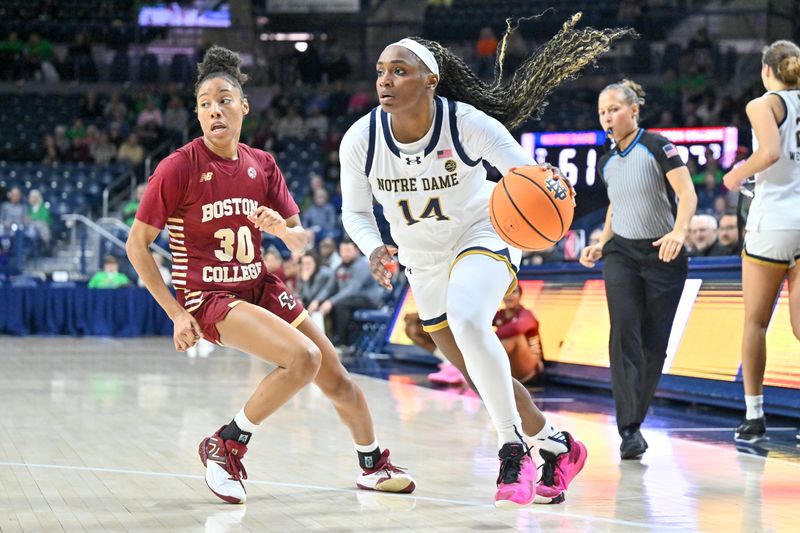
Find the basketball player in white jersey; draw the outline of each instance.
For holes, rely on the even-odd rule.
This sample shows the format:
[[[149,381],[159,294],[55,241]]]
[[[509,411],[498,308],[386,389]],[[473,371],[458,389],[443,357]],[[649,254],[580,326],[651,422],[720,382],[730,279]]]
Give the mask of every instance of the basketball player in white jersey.
[[[626,30],[574,29],[578,15],[519,69],[510,88],[498,81],[491,85],[481,82],[461,60],[439,44],[417,38],[405,39],[386,47],[378,59],[376,87],[381,105],[355,123],[347,132],[340,147],[344,225],[347,232],[369,258],[374,277],[389,289],[388,267],[397,249],[383,243],[373,215],[372,196],[382,205],[410,283],[424,327],[447,358],[463,372],[483,398],[498,434],[500,466],[495,503],[498,507],[517,507],[533,503],[558,503],[564,500],[566,488],[585,463],[587,449],[570,435],[555,428],[534,405],[527,390],[512,378],[506,352],[492,329],[492,319],[507,291],[514,288],[521,252],[499,239],[488,217],[488,200],[494,184],[486,181],[485,160],[504,174],[514,167],[535,163],[508,132],[539,110],[547,94],[609,48]],[[530,451],[536,451],[544,461],[539,483]],[[498,67],[502,67],[505,36],[499,52]]]
[[[763,407],[763,381],[766,363],[766,333],[773,311],[774,302],[784,280],[788,275],[791,326],[795,335],[800,340],[800,269],[796,266],[800,257],[800,123],[800,48],[790,41],[779,40],[764,49],[761,74],[766,94],[749,102],[745,108],[754,132],[753,145],[754,153],[741,165],[724,175],[724,183],[730,190],[738,190],[745,177],[756,175],[755,195],[749,210],[745,236],[742,267],[742,283],[745,312],[742,349],[742,370],[744,381],[746,409],[745,419],[735,432],[736,442],[755,443],[767,437]]]

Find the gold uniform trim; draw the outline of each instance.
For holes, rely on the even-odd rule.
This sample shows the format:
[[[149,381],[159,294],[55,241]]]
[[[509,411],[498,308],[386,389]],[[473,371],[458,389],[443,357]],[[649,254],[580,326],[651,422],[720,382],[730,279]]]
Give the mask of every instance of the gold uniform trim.
[[[302,313],[291,323],[291,326],[297,328],[309,315],[308,311],[304,309]]]
[[[751,256],[747,254],[746,250],[743,250],[741,254],[742,258],[752,263],[770,267],[777,268],[783,270],[787,270],[789,267],[789,261],[784,262],[775,260],[768,260]]]
[[[423,325],[423,330],[426,332],[435,332],[443,329],[449,326],[448,322],[449,321],[445,320],[441,322],[433,325],[427,326]]]
[[[488,250],[477,249],[475,250],[468,250],[461,253],[455,258],[448,272],[448,280],[456,263],[466,256],[473,255],[484,255],[506,264],[507,267],[512,276],[512,279],[506,292],[506,296],[512,293],[516,290],[518,283],[517,274],[513,266],[510,261],[506,256],[492,252]],[[432,331],[427,329],[423,328],[426,331]]]

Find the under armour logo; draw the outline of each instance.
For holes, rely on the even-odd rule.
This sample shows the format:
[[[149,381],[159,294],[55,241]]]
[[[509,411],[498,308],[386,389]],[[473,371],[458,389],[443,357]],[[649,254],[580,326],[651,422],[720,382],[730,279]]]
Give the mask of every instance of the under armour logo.
[[[294,308],[296,304],[295,299],[293,295],[290,295],[285,291],[279,295],[278,299],[282,307],[288,308],[290,311]]]
[[[565,187],[560,183],[560,181],[554,178],[548,178],[545,182],[546,189],[551,192],[552,192],[554,197],[559,200],[564,200],[567,196],[567,191]]]
[[[412,163],[421,164],[422,160],[421,156],[417,156],[413,158],[409,157],[405,157],[406,163],[407,165],[411,165]]]

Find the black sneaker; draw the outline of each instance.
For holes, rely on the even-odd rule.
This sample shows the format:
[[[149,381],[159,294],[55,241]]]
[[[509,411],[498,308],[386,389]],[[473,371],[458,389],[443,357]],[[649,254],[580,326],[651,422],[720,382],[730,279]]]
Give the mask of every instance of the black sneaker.
[[[621,431],[622,441],[620,445],[620,457],[625,460],[630,459],[635,459],[641,457],[648,447],[648,444],[638,429],[625,429]]]
[[[765,417],[754,419],[746,419],[736,428],[734,436],[735,442],[750,444],[756,443],[767,439],[766,434]]]

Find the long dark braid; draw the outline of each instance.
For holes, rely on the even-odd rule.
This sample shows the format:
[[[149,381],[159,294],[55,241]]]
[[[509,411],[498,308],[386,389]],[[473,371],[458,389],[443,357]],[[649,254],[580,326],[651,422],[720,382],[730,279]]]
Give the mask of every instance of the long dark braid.
[[[583,14],[578,12],[568,20],[554,37],[535,51],[513,74],[510,81],[503,81],[503,67],[507,37],[516,29],[509,20],[507,29],[499,45],[494,79],[490,84],[477,77],[462,59],[437,42],[411,37],[432,52],[438,64],[441,76],[437,91],[440,95],[470,104],[498,120],[510,129],[514,129],[531,117],[538,117],[547,104],[546,99],[549,94],[566,81],[577,77],[582,69],[608,50],[615,41],[626,36],[637,36],[631,28],[619,28],[598,30],[591,28],[574,28]]]

